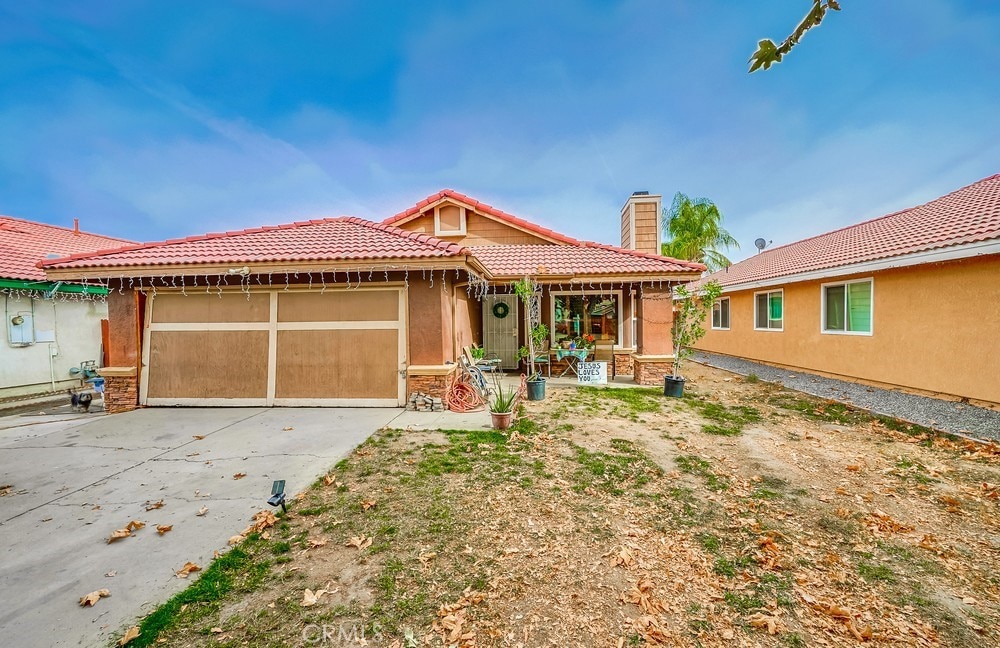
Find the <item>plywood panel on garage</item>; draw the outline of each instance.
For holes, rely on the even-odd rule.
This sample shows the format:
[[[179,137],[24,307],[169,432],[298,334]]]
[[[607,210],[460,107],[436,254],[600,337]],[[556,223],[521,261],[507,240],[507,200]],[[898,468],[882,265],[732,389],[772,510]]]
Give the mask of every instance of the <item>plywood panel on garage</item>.
[[[152,331],[149,338],[148,397],[155,399],[222,398],[266,398],[268,374],[268,331]]]
[[[399,292],[380,290],[355,290],[317,293],[313,292],[278,292],[278,322],[326,322],[349,321],[397,321],[399,314]]]
[[[150,302],[152,306],[152,321],[159,323],[178,323],[267,322],[269,318],[269,296],[265,293],[244,293],[224,292],[222,298],[216,293],[197,292],[185,295],[178,293],[160,293]]]
[[[378,330],[312,330],[277,331],[277,364],[275,397],[279,399],[296,398],[323,399],[396,399],[399,381],[398,356],[398,334],[395,329]]]
[[[246,293],[234,290],[206,295],[162,292],[148,304],[140,390],[140,402],[151,405],[229,406],[296,405],[395,406],[403,403],[405,383],[400,371],[405,368],[405,312],[402,286],[368,289],[309,291],[268,289]]]

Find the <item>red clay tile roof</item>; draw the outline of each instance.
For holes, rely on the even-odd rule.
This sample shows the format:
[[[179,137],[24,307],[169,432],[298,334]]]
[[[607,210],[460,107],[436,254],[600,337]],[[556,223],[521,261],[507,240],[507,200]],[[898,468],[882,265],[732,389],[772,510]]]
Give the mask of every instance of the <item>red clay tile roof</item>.
[[[585,242],[572,245],[507,245],[470,247],[469,251],[495,277],[520,277],[528,275],[591,275],[700,273],[705,269],[705,265],[595,243]]]
[[[567,236],[504,212],[492,206],[478,201],[459,192],[449,189],[445,189],[422,200],[412,207],[391,217],[384,220],[385,224],[397,225],[410,219],[416,217],[430,205],[444,198],[450,198],[469,206],[481,213],[486,214],[520,229],[560,243],[573,244],[581,243],[577,239]]]
[[[0,277],[12,279],[46,281],[46,276],[37,264],[51,254],[62,256],[78,253],[84,253],[133,243],[132,241],[82,232],[75,233],[72,229],[0,215]]]
[[[453,243],[448,243],[425,234],[416,233],[354,217],[339,217],[297,222],[283,225],[212,234],[138,245],[90,254],[83,254],[43,262],[45,268],[100,268],[134,266],[158,266],[198,264],[257,263],[279,261],[311,261],[404,259],[454,256],[464,253],[465,249]]]
[[[703,278],[698,284],[714,279],[724,286],[752,283],[803,273],[880,260],[959,245],[1000,239],[1000,173],[960,189],[925,204],[783,246],[770,249]]]

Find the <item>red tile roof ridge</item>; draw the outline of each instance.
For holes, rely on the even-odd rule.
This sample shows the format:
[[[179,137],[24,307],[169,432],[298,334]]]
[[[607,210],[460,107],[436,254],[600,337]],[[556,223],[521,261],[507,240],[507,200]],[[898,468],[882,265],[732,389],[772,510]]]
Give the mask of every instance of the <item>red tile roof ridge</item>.
[[[409,231],[384,222],[376,222],[356,217],[344,217],[344,221],[396,235],[403,238],[417,241],[421,243],[444,251],[451,255],[469,254],[468,249],[453,242],[447,242],[425,233]]]
[[[692,283],[697,286],[709,280],[718,280],[726,287],[795,276],[804,272],[827,271],[860,263],[887,260],[920,252],[928,252],[967,244],[1000,239],[1000,172],[973,182],[927,202],[768,249]],[[862,234],[873,243],[864,249],[856,250],[857,241]],[[931,222],[939,223],[932,229],[927,228]],[[951,224],[943,228],[942,223]]]
[[[829,236],[834,234],[905,214],[921,208],[935,202],[941,201],[953,195],[985,182],[1000,179],[999,173],[981,179],[961,187],[941,196],[932,199],[920,204],[909,207],[832,230],[794,241],[772,248],[761,251],[759,255],[763,255],[780,250],[789,246],[797,245],[823,237]]]
[[[217,233],[210,233],[160,241],[139,243],[135,243],[117,248],[104,249],[89,253],[80,253],[58,258],[41,260],[36,266],[41,268],[51,265],[61,264],[84,259],[96,258],[122,252],[131,252],[158,247],[210,240],[214,240],[268,231],[294,228],[348,219],[352,217],[341,216],[339,217],[328,217],[303,221],[296,221],[291,223],[278,225],[265,225],[254,228],[248,228],[241,230],[233,230]]]
[[[49,228],[61,230],[72,233],[77,233],[85,235],[98,237],[106,239],[117,240],[127,244],[134,244],[135,241],[119,237],[100,234],[81,229],[77,229],[65,226],[29,220],[24,218],[0,214],[0,219],[10,220],[28,224],[32,226],[41,226]]]
[[[627,248],[624,248],[607,244],[589,241],[582,241],[580,244],[585,247],[593,247],[605,249],[628,254],[633,256],[677,264],[683,266],[689,267],[695,270],[703,271],[707,270],[707,266],[701,263],[692,261],[682,260],[664,255],[660,255]]]
[[[417,215],[428,205],[440,199],[450,198],[468,205],[484,213],[546,238],[569,244],[580,244],[579,240],[520,218],[477,200],[467,195],[452,189],[444,189],[418,202],[413,206],[382,221],[385,224],[391,225]]]

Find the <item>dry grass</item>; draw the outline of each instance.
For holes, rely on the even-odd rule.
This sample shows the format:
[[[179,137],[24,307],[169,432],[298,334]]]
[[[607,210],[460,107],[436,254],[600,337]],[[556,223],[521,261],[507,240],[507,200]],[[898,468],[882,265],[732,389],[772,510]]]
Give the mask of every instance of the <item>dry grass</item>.
[[[668,401],[654,391],[565,390],[529,407],[518,429],[508,437],[485,430],[429,433],[383,430],[303,495],[288,515],[262,537],[252,536],[242,548],[267,575],[212,601],[190,601],[160,633],[168,646],[359,645],[344,638],[365,636],[372,646],[684,646],[941,645],[994,646],[1000,643],[1000,456],[997,449],[966,445],[757,382],[745,382],[719,370],[691,367],[695,397]],[[301,606],[305,589],[328,591],[311,607]],[[330,640],[318,636],[325,624]]]

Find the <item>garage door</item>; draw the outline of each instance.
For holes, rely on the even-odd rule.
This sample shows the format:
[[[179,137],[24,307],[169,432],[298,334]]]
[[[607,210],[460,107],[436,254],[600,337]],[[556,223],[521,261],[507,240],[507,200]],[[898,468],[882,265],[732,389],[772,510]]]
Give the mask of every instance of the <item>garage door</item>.
[[[403,288],[384,288],[314,291],[278,290],[203,294],[158,293],[147,305],[139,402],[146,405],[232,406],[396,406],[404,403],[405,385],[401,370],[405,368],[405,316]]]

